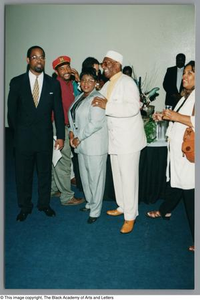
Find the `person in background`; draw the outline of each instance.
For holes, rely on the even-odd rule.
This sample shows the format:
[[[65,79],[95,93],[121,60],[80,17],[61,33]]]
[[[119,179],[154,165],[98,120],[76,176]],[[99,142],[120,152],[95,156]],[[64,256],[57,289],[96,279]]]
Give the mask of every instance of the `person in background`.
[[[69,124],[68,115],[68,111],[70,106],[74,100],[74,91],[73,84],[71,78],[71,74],[74,75],[77,82],[80,80],[78,73],[75,69],[71,69],[70,63],[71,61],[70,57],[66,56],[60,56],[54,60],[52,64],[54,70],[57,75],[56,80],[60,83],[61,89],[63,107],[64,111],[65,123],[65,141],[63,149],[61,151],[62,156],[55,166],[52,163],[52,175],[51,192],[53,197],[59,190],[60,194],[60,198],[61,204],[65,206],[72,205],[77,205],[83,203],[85,199],[74,197],[74,193],[71,189],[71,148],[69,142],[69,135],[68,128]]]
[[[195,61],[191,61],[184,67],[183,78],[183,86],[182,97],[173,110],[164,110],[163,113],[154,113],[154,119],[158,121],[162,120],[162,119],[170,121],[166,135],[168,136],[168,152],[167,181],[165,200],[159,208],[159,210],[147,212],[147,216],[154,219],[162,217],[164,219],[170,220],[171,213],[176,207],[182,198],[183,199],[188,220],[193,240],[194,242],[194,210],[195,176],[195,164],[191,162],[183,155],[182,148],[183,137],[185,130],[188,126],[195,128],[195,118],[194,114],[195,98]],[[190,252],[195,250],[194,245],[189,247]]]
[[[55,147],[61,150],[63,149],[65,136],[64,127],[64,117],[59,83],[56,80],[44,73],[45,61],[45,51],[39,46],[33,46],[27,50],[27,72],[12,79],[10,83],[10,89],[8,97],[8,123],[14,134],[14,149],[17,191],[18,203],[21,210],[17,217],[17,221],[21,222],[26,220],[28,214],[31,214],[33,208],[32,199],[32,193],[34,166],[36,168],[38,179],[38,202],[37,206],[39,211],[43,211],[49,218],[55,216],[55,212],[50,206],[51,182],[51,170],[53,142],[53,130],[51,118],[53,111],[55,118],[55,125],[57,138],[55,142]]]
[[[75,101],[72,105],[69,110],[70,134],[70,140],[71,146],[75,148],[75,151],[78,155],[78,160],[80,173],[84,194],[87,202],[85,207],[80,210],[89,212],[89,217],[87,221],[90,225],[93,223],[100,217],[102,205],[105,186],[107,153],[108,149],[108,141],[107,124],[105,115],[105,111],[97,107],[93,107],[91,103],[96,96],[103,97],[95,88],[97,80],[96,70],[93,68],[83,69],[83,70],[80,76],[80,82],[83,93],[75,99]]]
[[[96,70],[96,74],[98,77],[99,73],[99,67],[100,63],[99,62],[96,58],[92,57],[88,57],[83,61],[82,66],[82,72],[85,69],[91,68],[91,67],[95,69]]]
[[[129,66],[125,66],[123,69],[123,74],[124,74],[132,78],[133,69]]]
[[[95,69],[96,70],[97,80],[96,86],[96,90],[99,90],[100,89],[100,85],[99,83],[101,72],[99,68],[100,63],[99,62],[96,58],[92,57],[88,57],[83,61],[82,66],[82,72],[85,69],[91,68],[91,67]]]
[[[126,233],[130,233],[133,229],[136,218],[138,215],[138,198],[139,176],[139,164],[140,152],[146,145],[146,137],[143,123],[140,111],[140,105],[139,92],[134,80],[126,75],[122,74],[122,70],[123,56],[119,53],[115,51],[108,51],[101,65],[105,75],[109,80],[105,84],[101,90],[101,94],[106,98],[95,97],[92,103],[93,106],[102,108],[105,112],[107,118],[109,138],[109,151],[110,156],[116,199],[118,206],[116,209],[107,211],[107,214],[111,216],[118,216],[124,214],[124,223],[120,232],[124,234]]]
[[[105,77],[105,75],[104,74],[100,74],[99,76],[99,80],[98,84],[99,83],[98,89],[100,92],[101,89],[104,85],[109,79]]]
[[[72,82],[73,86],[74,95],[75,97],[80,94],[81,90],[80,91],[79,81],[79,79],[80,81],[78,72],[74,69],[71,69],[72,73],[71,74],[70,81]],[[75,164],[74,159],[75,161],[73,153],[71,151],[71,157],[72,161],[71,166],[71,185],[77,186],[77,181],[75,176],[74,165]],[[56,197],[60,197],[61,194],[58,190],[57,192],[53,192],[53,196]],[[54,72],[52,73],[52,77],[56,79],[58,75],[56,74],[58,73]],[[76,81],[75,79],[76,76]],[[77,177],[77,174],[76,175]]]
[[[183,88],[182,81],[182,77],[186,58],[184,54],[180,53],[176,56],[176,66],[170,67],[167,70],[164,79],[163,83],[163,87],[166,92],[166,94],[165,105],[172,106],[173,109],[179,100],[180,100],[181,96],[181,92]]]

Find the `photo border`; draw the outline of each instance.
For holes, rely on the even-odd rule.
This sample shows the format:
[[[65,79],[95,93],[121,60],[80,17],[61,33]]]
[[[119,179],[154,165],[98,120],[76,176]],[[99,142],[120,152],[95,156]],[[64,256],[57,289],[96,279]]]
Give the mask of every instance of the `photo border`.
[[[58,289],[54,290],[48,289],[5,289],[4,286],[4,199],[4,154],[4,134],[5,120],[4,111],[5,77],[4,79],[5,71],[4,59],[5,45],[5,23],[4,19],[5,15],[5,5],[18,4],[96,4],[120,4],[124,5],[129,4],[139,4],[143,5],[166,4],[195,4],[195,10],[196,16],[195,20],[196,28],[195,27],[196,35],[196,55],[195,59],[196,69],[195,71],[196,75],[196,82],[200,82],[199,71],[199,58],[197,55],[200,51],[200,4],[200,0],[186,1],[182,0],[172,1],[154,1],[148,0],[144,1],[140,0],[136,1],[94,1],[69,1],[65,0],[61,1],[49,1],[29,0],[25,1],[21,0],[15,1],[17,0],[1,0],[0,5],[0,65],[2,66],[0,70],[0,94],[2,101],[0,101],[0,118],[1,122],[0,131],[1,140],[0,161],[1,165],[0,178],[0,189],[1,193],[0,210],[0,239],[1,244],[0,259],[0,295],[124,295],[122,296],[129,295],[199,295],[200,293],[200,229],[195,235],[195,289],[193,290],[124,290],[86,290]],[[198,212],[200,212],[200,193],[198,184],[196,184],[195,196],[196,202],[195,210],[196,228],[200,228],[200,221]],[[200,132],[200,125],[197,123],[196,132],[196,153],[199,153],[200,143],[199,130]],[[195,163],[196,167],[196,183],[200,175],[200,162],[199,155],[196,155],[196,159]],[[196,99],[199,99],[200,91],[198,84],[195,88],[196,95]],[[197,115],[200,110],[200,100],[194,105],[196,106]]]

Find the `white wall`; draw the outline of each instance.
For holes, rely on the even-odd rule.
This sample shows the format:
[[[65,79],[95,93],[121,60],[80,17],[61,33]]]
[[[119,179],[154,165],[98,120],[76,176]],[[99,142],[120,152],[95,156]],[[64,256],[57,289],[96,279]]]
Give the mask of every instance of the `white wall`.
[[[46,73],[51,75],[53,71],[51,64],[56,57],[62,55],[69,55],[72,59],[72,65],[80,72],[82,61],[88,56],[94,56],[101,62],[107,50],[116,50],[123,54],[124,58],[124,65],[132,65],[137,76],[141,76],[144,81],[146,76],[146,90],[150,89],[156,86],[160,88],[159,96],[153,103],[158,111],[164,107],[165,92],[162,87],[162,83],[167,67],[175,65],[175,58],[176,54],[182,52],[186,54],[186,62],[195,58],[195,8],[193,4],[187,5],[138,5],[134,4],[130,5],[41,5],[36,4],[34,5],[26,4],[24,5],[7,5],[5,13],[5,101],[6,102],[9,89],[9,82],[11,78],[26,71],[26,53],[29,47],[33,45],[39,45],[43,47],[46,53]]]

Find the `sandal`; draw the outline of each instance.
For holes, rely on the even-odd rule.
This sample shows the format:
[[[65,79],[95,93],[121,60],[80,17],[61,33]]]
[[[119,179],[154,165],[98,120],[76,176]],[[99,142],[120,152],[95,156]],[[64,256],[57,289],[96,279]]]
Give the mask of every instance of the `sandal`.
[[[195,250],[194,244],[192,247],[191,245],[188,249],[189,251],[194,252]]]
[[[163,217],[162,216],[160,212],[161,211],[150,211],[146,213],[146,216],[150,218],[156,219],[157,218],[161,218],[161,217],[166,220],[170,220],[171,214],[171,213],[164,214],[166,215]]]

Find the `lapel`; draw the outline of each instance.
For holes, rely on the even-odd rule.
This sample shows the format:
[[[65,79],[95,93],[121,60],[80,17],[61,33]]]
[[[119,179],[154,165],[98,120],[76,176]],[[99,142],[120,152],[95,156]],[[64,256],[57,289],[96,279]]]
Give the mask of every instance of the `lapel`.
[[[34,110],[35,112],[36,108],[37,107],[35,107],[32,95],[30,84],[29,75],[28,77],[28,72],[27,72],[24,77],[23,82],[23,92],[25,96],[26,106],[28,110]]]
[[[123,77],[123,73],[117,80],[115,83],[114,87],[110,95],[109,101],[110,100],[112,100],[114,95],[119,92],[119,90],[121,86],[120,87],[120,82],[121,82],[124,76]]]
[[[47,82],[47,78],[45,74],[44,75],[42,89],[39,102],[37,109],[41,109],[45,104],[45,100],[46,96],[45,98],[47,91],[47,86],[48,86]]]
[[[28,72],[25,74],[24,81],[24,85],[23,83],[24,89],[24,93],[26,96],[27,105],[28,109],[32,109],[33,111],[37,111],[43,107],[44,107],[45,103],[45,96],[47,92],[48,85],[47,78],[47,77],[44,73],[43,86],[42,84],[42,89],[38,106],[36,108],[34,103],[32,94],[31,90],[29,77]]]
[[[174,71],[175,79],[175,84],[176,86],[177,76],[178,68],[176,66],[175,69],[175,73]]]
[[[76,128],[74,123],[73,121],[72,114],[72,110],[75,104],[83,94],[82,92],[81,94],[76,97],[75,100],[71,105],[68,112],[68,116],[70,124],[71,129],[74,133],[76,132]]]
[[[177,90],[178,93],[177,86],[176,88],[177,76],[177,68],[176,65],[173,69],[172,76],[173,74],[173,79],[170,81],[173,82],[174,86],[174,89]]]
[[[83,96],[83,93],[80,94],[80,95],[76,97],[75,101],[74,101],[69,109],[69,114],[68,112],[69,119],[71,122],[71,126],[73,130],[72,131],[76,132],[76,129],[74,124],[73,121],[71,111],[72,113],[72,109],[77,101]],[[91,96],[93,98],[96,92],[95,88],[83,101],[85,101],[85,104],[90,107],[91,104],[90,103]]]

